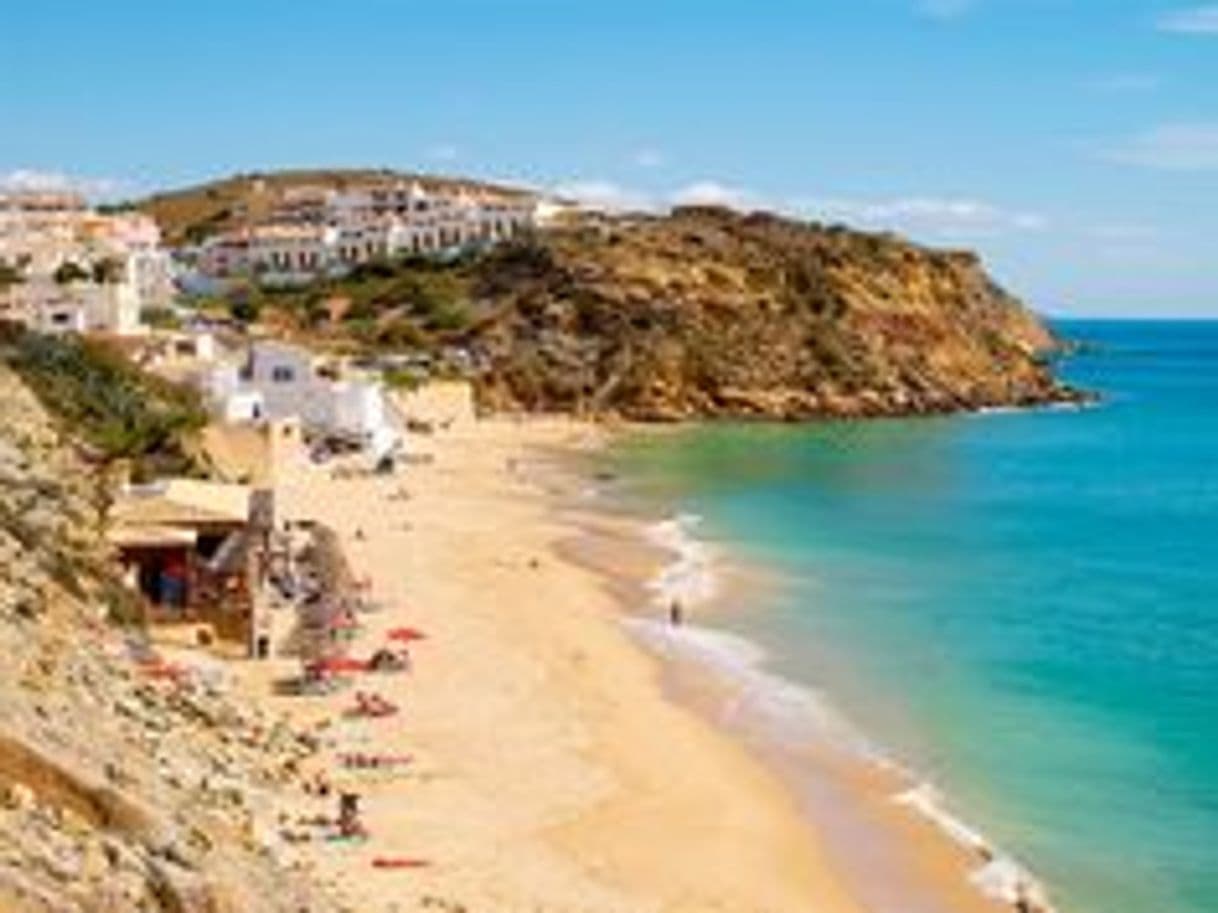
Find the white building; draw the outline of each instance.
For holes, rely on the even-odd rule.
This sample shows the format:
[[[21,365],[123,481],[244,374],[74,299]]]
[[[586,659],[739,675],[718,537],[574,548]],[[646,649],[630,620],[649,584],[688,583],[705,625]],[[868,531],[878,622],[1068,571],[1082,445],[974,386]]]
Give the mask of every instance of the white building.
[[[101,332],[128,336],[142,331],[141,313],[144,308],[168,305],[174,292],[171,258],[160,246],[160,233],[154,221],[139,213],[102,214],[89,209],[81,198],[71,194],[24,192],[0,195],[0,264],[17,274],[18,281],[0,287],[0,316],[46,331]]]
[[[277,224],[255,227],[249,231],[249,266],[265,281],[271,283],[290,283],[304,281],[331,268],[339,233],[337,229],[327,226]]]
[[[62,284],[42,278],[25,281],[10,293],[11,314],[31,329],[46,333],[101,333],[123,336],[138,335],[146,330],[141,320],[141,302],[135,286],[129,282],[109,283],[86,282]]]
[[[375,380],[337,377],[335,372],[323,372],[312,354],[301,348],[278,342],[264,341],[253,344],[244,366],[230,364],[217,367],[204,380],[205,391],[220,416],[227,421],[283,420],[296,418],[312,433],[341,438],[360,445],[379,455],[391,452],[401,441],[401,433],[387,406],[382,384]]]
[[[197,267],[206,277],[223,278],[238,275],[257,275],[267,282],[300,282],[328,273],[338,274],[377,258],[408,255],[427,256],[449,254],[471,247],[495,244],[515,237],[535,225],[535,199],[530,195],[501,192],[460,190],[426,190],[417,182],[399,182],[338,191],[309,187],[286,191],[269,224],[226,233],[203,242]]]

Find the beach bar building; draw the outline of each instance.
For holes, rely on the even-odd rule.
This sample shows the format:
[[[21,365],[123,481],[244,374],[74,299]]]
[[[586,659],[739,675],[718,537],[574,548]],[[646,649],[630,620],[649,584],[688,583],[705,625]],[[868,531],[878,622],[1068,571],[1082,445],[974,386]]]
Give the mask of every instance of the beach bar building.
[[[257,593],[263,577],[273,522],[273,503],[270,491],[255,491],[246,486],[189,479],[173,479],[126,489],[114,505],[109,539],[116,550],[128,584],[139,594],[145,622],[151,626],[180,623],[207,626],[218,639],[245,644],[253,651]]]

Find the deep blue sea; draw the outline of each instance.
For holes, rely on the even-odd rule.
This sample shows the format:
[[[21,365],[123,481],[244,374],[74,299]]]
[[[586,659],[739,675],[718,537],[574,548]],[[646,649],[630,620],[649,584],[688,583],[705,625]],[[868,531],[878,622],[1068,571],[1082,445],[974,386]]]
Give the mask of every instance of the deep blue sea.
[[[1218,322],[1069,322],[1058,328],[1090,346],[1061,365],[1065,377],[1104,396],[1097,407],[912,420],[823,423],[809,426],[713,425],[627,440],[613,456],[632,490],[655,508],[701,516],[697,534],[774,571],[785,582],[765,605],[740,606],[724,623],[765,647],[777,672],[823,691],[870,737],[943,788],[969,820],[1032,867],[1065,913],[1212,913],[1218,909]]]

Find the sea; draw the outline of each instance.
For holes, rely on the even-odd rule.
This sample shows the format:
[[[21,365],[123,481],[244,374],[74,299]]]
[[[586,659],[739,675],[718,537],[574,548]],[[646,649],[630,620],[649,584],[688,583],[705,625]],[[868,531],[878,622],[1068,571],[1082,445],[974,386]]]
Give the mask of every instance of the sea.
[[[899,765],[952,815],[945,822],[1002,848],[1000,859],[1035,874],[1062,913],[1212,913],[1218,909],[1218,322],[1070,321],[1055,328],[1082,346],[1057,366],[1064,378],[1099,395],[1095,405],[904,420],[831,421],[800,425],[712,424],[624,437],[606,457],[625,497],[659,519],[651,534],[675,556],[656,584],[657,633],[665,603],[686,600],[689,650],[748,680],[752,712],[770,720],[773,738],[835,740]],[[719,594],[730,603],[702,616],[697,606],[714,600],[718,573],[731,561],[763,570],[766,584]],[[876,897],[871,907],[900,909],[899,900]]]

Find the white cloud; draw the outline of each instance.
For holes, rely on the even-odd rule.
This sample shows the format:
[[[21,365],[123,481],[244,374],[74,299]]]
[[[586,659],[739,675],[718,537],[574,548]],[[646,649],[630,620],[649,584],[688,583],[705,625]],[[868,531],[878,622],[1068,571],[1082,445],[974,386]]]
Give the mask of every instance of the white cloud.
[[[1176,10],[1168,13],[1160,17],[1157,23],[1159,30],[1172,33],[1196,35],[1218,35],[1218,5],[1206,5]]]
[[[746,189],[710,180],[703,180],[681,187],[670,195],[670,202],[675,206],[721,206],[738,210],[745,210],[763,208],[758,197]]]
[[[126,182],[113,178],[95,178],[75,176],[61,172],[43,171],[32,169],[16,169],[0,175],[0,191],[48,191],[77,193],[89,198],[99,198],[112,197],[119,193],[127,186]]]
[[[866,228],[896,230],[913,235],[941,239],[987,236],[1011,232],[1034,232],[1044,230],[1049,224],[1046,217],[1032,211],[1011,210],[983,201],[964,198],[907,197],[885,200],[863,200],[829,199],[804,201],[798,208],[808,215],[831,221],[840,221]]]
[[[813,218],[824,221],[845,223],[862,229],[895,231],[931,242],[959,242],[1001,234],[1040,232],[1050,227],[1047,217],[1029,210],[1009,209],[975,199],[920,196],[875,200],[831,198],[817,199],[809,198],[769,199],[747,188],[706,179],[686,185],[666,194],[647,192],[602,179],[563,183],[551,188],[554,194],[606,212],[662,212],[676,206],[721,206],[743,212],[765,210],[799,219]]]
[[[430,146],[426,151],[428,158],[437,161],[448,162],[456,160],[460,154],[459,150],[455,145],[447,143],[440,143]]]
[[[637,149],[630,158],[637,167],[650,169],[662,167],[666,162],[666,157],[660,150],[649,147]]]
[[[1110,242],[1136,242],[1149,241],[1162,235],[1159,229],[1153,226],[1131,223],[1103,223],[1091,227],[1087,232],[1093,237],[1100,240]]]
[[[649,195],[641,191],[623,186],[612,181],[598,180],[581,180],[562,183],[552,188],[552,192],[560,198],[574,201],[588,208],[612,212],[651,211],[658,208],[656,201]]]
[[[551,188],[551,192],[558,197],[575,201],[589,208],[612,212],[663,212],[677,206],[720,206],[745,211],[767,207],[759,197],[746,189],[710,180],[699,181],[678,188],[668,193],[657,192],[653,193],[607,180],[594,179],[563,182]]]
[[[1155,90],[1163,84],[1161,78],[1153,74],[1141,73],[1119,73],[1095,78],[1086,83],[1087,87],[1098,91],[1111,92],[1142,92]]]
[[[916,7],[917,12],[925,17],[942,21],[947,21],[960,18],[972,10],[975,5],[976,0],[918,0]]]
[[[1126,141],[1101,153],[1102,157],[1115,162],[1159,170],[1188,172],[1218,170],[1218,123],[1164,124],[1138,134]]]

